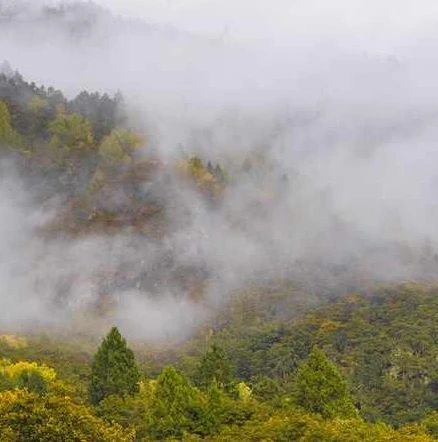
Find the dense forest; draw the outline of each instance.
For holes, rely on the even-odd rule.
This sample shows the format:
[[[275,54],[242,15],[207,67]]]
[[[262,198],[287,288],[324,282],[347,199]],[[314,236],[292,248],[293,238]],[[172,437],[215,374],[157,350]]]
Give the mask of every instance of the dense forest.
[[[135,339],[130,345],[114,326],[101,342],[84,331],[57,335],[45,331],[15,333],[5,329],[0,337],[0,432],[2,441],[155,441],[167,440],[206,441],[426,441],[438,439],[438,287],[430,283],[382,284],[371,282],[344,287],[337,295],[307,296],[298,285],[279,279],[275,285],[247,287],[229,297],[189,339],[146,345]],[[69,100],[58,90],[29,83],[4,63],[0,77],[0,138],[2,161],[10,161],[39,205],[57,197],[57,211],[35,234],[47,241],[80,238],[95,234],[116,235],[129,229],[135,237],[162,242],[174,227],[166,200],[180,201],[178,212],[184,221],[183,201],[171,198],[177,187],[186,184],[211,211],[220,206],[225,191],[241,173],[259,178],[266,165],[260,155],[239,159],[240,163],[225,166],[180,150],[180,155],[166,164],[150,148],[145,155],[139,147],[148,146],[147,135],[129,127],[123,96],[84,92]],[[165,254],[153,276],[130,274],[129,263],[117,269],[106,269],[98,284],[100,294],[94,305],[94,316],[103,316],[112,308],[109,295],[127,286],[155,287],[158,296],[157,282],[164,279],[188,290],[193,303],[202,303],[208,272],[203,268],[173,265],[171,256]],[[285,175],[273,187],[261,190],[251,210],[262,214],[275,191],[280,194],[289,183]],[[425,264],[434,267],[437,259],[432,250],[425,250]],[[59,289],[59,303],[67,298],[68,282]]]
[[[30,336],[2,335],[0,341],[2,356],[0,406],[2,410],[0,421],[2,441],[109,440],[197,440],[308,441],[321,440],[344,441],[429,441],[438,437],[436,404],[437,358],[436,347],[437,287],[404,283],[400,286],[376,288],[373,293],[358,293],[302,314],[291,320],[264,321],[247,306],[236,304],[216,330],[203,331],[182,346],[153,348],[136,345],[133,352],[118,330],[113,328],[101,343],[85,337],[79,339],[53,338],[42,334]]]
[[[298,163],[286,168],[269,151],[276,142],[281,147],[284,128],[309,126],[324,110],[282,113],[271,129],[254,138],[254,148],[239,150],[239,137],[232,131],[231,141],[237,144],[224,153],[201,148],[221,133],[220,128],[246,119],[233,109],[222,112],[213,127],[190,127],[190,136],[168,155],[161,155],[152,134],[137,122],[122,91],[114,94],[84,90],[73,97],[51,85],[36,85],[5,62],[0,65],[0,177],[3,195],[17,204],[19,217],[4,220],[14,241],[1,246],[0,262],[13,261],[13,266],[1,268],[2,298],[13,300],[0,305],[13,320],[0,322],[0,442],[189,441],[424,442],[438,439],[438,256],[426,234],[410,242],[389,234],[381,244],[374,241],[382,231],[360,230],[369,224],[343,218],[334,209],[332,188],[313,185],[314,177],[301,172]],[[84,41],[98,29],[100,43],[108,38],[107,29],[117,28],[119,32],[153,33],[153,27],[139,21],[111,19],[107,12],[92,3],[37,8],[39,13],[29,14],[29,4],[0,2],[0,26],[5,35],[28,35],[61,35],[70,42]],[[395,139],[402,133],[414,133],[423,115],[416,111],[385,123],[364,120],[355,162],[371,157],[376,143]],[[350,143],[353,139],[341,113],[329,122],[328,139]],[[165,310],[189,312],[187,322],[172,324],[172,315],[164,316]],[[392,232],[402,216],[395,208],[383,230]],[[187,41],[197,38],[168,27],[165,34]],[[221,70],[234,56],[214,66],[224,78],[238,72]],[[12,253],[17,244],[30,251],[30,259]],[[18,290],[5,281],[13,278],[27,280]],[[187,48],[170,51],[180,63]],[[129,315],[124,323],[117,314],[126,304]],[[397,61],[384,64],[395,72],[402,69]],[[261,122],[257,120],[241,137],[249,136]],[[20,308],[42,312],[40,316],[20,313]],[[202,57],[209,53],[214,42],[207,41]],[[317,133],[303,144],[319,143]],[[204,60],[196,75],[204,77]],[[353,172],[342,189],[356,179]],[[149,61],[149,54],[134,54]],[[372,64],[377,73],[384,67]],[[141,308],[144,298],[152,301]]]

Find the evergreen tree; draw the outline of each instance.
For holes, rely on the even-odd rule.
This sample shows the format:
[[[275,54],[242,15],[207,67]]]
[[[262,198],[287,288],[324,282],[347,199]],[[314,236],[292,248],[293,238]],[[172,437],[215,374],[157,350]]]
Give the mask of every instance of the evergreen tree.
[[[306,410],[313,413],[317,413],[329,418],[336,417],[356,417],[357,413],[347,389],[347,385],[337,367],[327,359],[323,351],[315,346],[306,361],[302,363],[298,369],[296,379],[296,402]]]
[[[134,353],[127,346],[126,341],[121,335],[117,328],[113,327],[98,349],[94,357],[89,387],[89,398],[91,403],[96,405],[109,395],[115,395],[134,394],[139,391],[139,373],[135,363]]]
[[[232,385],[233,385],[234,375],[232,364],[226,355],[223,349],[215,345],[214,345],[206,352],[199,365],[195,377],[195,382],[199,387],[206,388],[210,387],[213,383],[217,383],[222,388],[227,389],[231,389]]]
[[[165,368],[158,378],[154,393],[149,416],[149,431],[153,436],[153,440],[164,440],[174,437],[179,439],[183,436],[184,432],[188,432],[198,434],[207,434],[214,423],[213,418],[207,413],[207,404],[200,391],[192,386],[182,373],[170,366]]]

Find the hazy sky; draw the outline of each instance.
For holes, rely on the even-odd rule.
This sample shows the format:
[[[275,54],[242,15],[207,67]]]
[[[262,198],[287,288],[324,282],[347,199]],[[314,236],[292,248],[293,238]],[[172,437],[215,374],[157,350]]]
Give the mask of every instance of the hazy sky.
[[[367,0],[241,0],[96,0],[101,4],[120,13],[144,18],[152,22],[171,24],[190,31],[216,36],[220,36],[225,33],[230,39],[263,40],[272,43],[292,43],[295,38],[306,38],[337,39],[345,44],[354,45],[365,50],[384,52],[393,52],[408,42],[411,35],[423,32],[426,36],[438,21],[438,2],[431,0]]]

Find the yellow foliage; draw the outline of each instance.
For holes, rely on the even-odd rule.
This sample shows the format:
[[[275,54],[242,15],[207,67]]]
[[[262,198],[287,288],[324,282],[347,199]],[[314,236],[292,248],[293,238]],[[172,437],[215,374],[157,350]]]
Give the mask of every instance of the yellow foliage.
[[[146,396],[154,393],[156,389],[158,382],[155,378],[147,381],[141,381],[139,384],[139,390],[142,395],[146,395]]]
[[[47,106],[47,101],[43,99],[37,95],[34,95],[30,100],[28,103],[28,109],[32,112],[36,114],[38,113]]]
[[[6,360],[0,360],[0,371],[9,378],[12,382],[16,382],[20,376],[24,372],[36,372],[40,374],[46,381],[53,381],[56,377],[56,371],[53,369],[43,364],[40,365],[34,362],[20,361],[16,363],[12,364]]]
[[[240,399],[244,402],[246,402],[251,399],[252,393],[252,391],[250,387],[244,382],[240,382],[237,386],[238,394]]]
[[[327,333],[334,331],[339,328],[340,324],[337,322],[329,320],[324,320],[321,325],[320,328],[320,332]]]
[[[177,165],[177,169],[181,176],[192,181],[203,191],[207,191],[209,195],[216,196],[220,194],[223,189],[223,185],[219,184],[215,176],[205,167],[200,159],[196,157],[194,157],[187,160],[180,161]]]
[[[104,137],[100,146],[99,151],[100,155],[108,162],[130,162],[132,152],[136,150],[142,143],[141,139],[138,135],[131,131],[125,130],[113,130],[110,135]]]
[[[63,111],[59,110],[57,117],[50,123],[49,128],[52,137],[50,143],[52,149],[84,149],[93,145],[93,136],[91,123],[78,113],[70,114],[65,114]]]
[[[75,404],[69,397],[61,397],[49,395],[42,397],[22,390],[0,392],[0,429],[1,441],[16,441],[37,442],[41,441],[52,442],[92,442],[96,441],[103,442],[130,442],[134,440],[134,431],[121,428],[117,425],[108,425],[92,414],[88,408],[82,405]]]
[[[387,425],[379,423],[375,424],[369,423],[359,419],[350,419],[346,420],[338,419],[325,420],[319,416],[301,411],[297,409],[295,410],[277,412],[268,417],[262,415],[253,417],[253,419],[240,428],[226,428],[221,434],[209,440],[216,441],[243,440],[254,441],[291,441],[312,442],[317,441],[350,442],[431,442],[435,439],[428,435],[419,427],[396,430]]]
[[[0,341],[2,341],[7,344],[10,348],[18,349],[22,348],[26,348],[28,345],[26,338],[13,335],[0,335]]]
[[[206,169],[199,158],[194,157],[187,160],[183,160],[178,163],[177,167],[185,176],[194,178],[198,182],[214,182],[215,180],[214,176]]]
[[[23,143],[21,137],[13,128],[11,124],[11,116],[8,107],[4,101],[0,100],[0,144],[4,144],[10,147],[21,147]]]
[[[412,431],[412,429],[407,429],[395,430],[389,426],[381,423],[374,424],[368,423],[357,419],[347,420],[333,419],[335,420],[324,421],[319,430],[320,434],[323,434],[326,440],[330,440],[342,442],[372,442],[376,441],[399,442],[429,442],[435,440],[423,432],[418,427],[418,431]],[[308,436],[303,438],[303,441],[313,441],[312,431],[309,431]]]

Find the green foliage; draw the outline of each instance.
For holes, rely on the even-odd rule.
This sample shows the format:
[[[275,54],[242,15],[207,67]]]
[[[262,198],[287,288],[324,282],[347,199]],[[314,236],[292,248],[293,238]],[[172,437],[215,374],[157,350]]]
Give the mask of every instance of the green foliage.
[[[47,140],[47,131],[48,125],[55,117],[60,106],[69,114],[79,114],[93,125],[93,138],[98,142],[115,128],[123,125],[125,118],[123,110],[123,98],[119,92],[112,98],[105,94],[82,92],[72,100],[66,99],[62,92],[51,87],[37,86],[33,83],[26,82],[20,74],[9,69],[0,71],[0,100],[4,100],[10,108],[13,127],[23,136],[36,141]]]
[[[273,303],[272,297],[265,297],[252,315],[248,306],[230,309],[226,325],[212,336],[211,342],[220,345],[230,357],[237,377],[252,383],[254,397],[258,397],[255,379],[262,376],[271,378],[278,385],[280,392],[272,401],[278,405],[286,390],[294,389],[291,381],[299,364],[306,359],[315,345],[322,349],[334,363],[341,367],[351,389],[351,393],[363,417],[372,422],[380,420],[396,426],[420,420],[438,407],[438,352],[435,347],[438,340],[438,291],[435,285],[415,284],[404,284],[396,286],[383,286],[363,294],[357,293],[312,309],[303,305],[301,313],[289,320],[259,320]],[[287,296],[295,306],[300,301],[293,299],[293,292],[288,292]],[[302,293],[301,299],[308,300]]]
[[[0,100],[0,145],[11,147],[19,147],[23,144],[20,136],[14,129],[11,124],[11,116],[8,107],[4,101]]]
[[[92,123],[94,137],[98,142],[105,136],[109,135],[112,130],[123,122],[123,115],[120,106],[123,100],[119,93],[112,99],[106,94],[101,95],[97,93],[91,93],[83,91],[71,101],[67,103],[67,110],[71,113],[79,113]]]
[[[89,386],[89,399],[92,404],[97,405],[107,396],[113,395],[136,394],[139,390],[139,373],[135,361],[134,354],[127,346],[126,341],[120,334],[119,330],[114,326],[101,344],[94,357]]]
[[[209,162],[206,167],[198,156],[194,156],[183,160],[178,165],[178,169],[183,177],[194,183],[199,191],[210,200],[213,201],[221,195],[226,183],[226,178],[225,173],[219,165],[214,169]]]
[[[144,394],[141,393],[134,396],[128,395],[121,396],[119,395],[110,395],[103,399],[96,408],[97,415],[109,424],[116,423],[127,430],[133,430],[136,436],[136,440],[140,439],[148,434],[147,423],[147,416],[149,412],[150,401],[148,399]]]
[[[421,421],[421,427],[429,434],[437,438],[438,438],[438,412],[436,410]]]
[[[170,356],[150,358],[147,362],[152,379],[141,384],[132,352],[117,330],[112,330],[96,353],[90,374],[90,354],[80,346],[72,350],[69,339],[55,345],[32,338],[30,344],[10,336],[0,336],[0,353],[9,359],[0,362],[1,441],[26,440],[34,433],[42,440],[65,440],[65,434],[72,434],[72,440],[123,440],[117,428],[109,429],[108,424],[115,422],[122,426],[126,435],[135,434],[138,440],[162,440],[168,438],[192,440],[251,440],[354,441],[358,440],[425,441],[438,436],[436,410],[438,406],[438,291],[436,287],[416,284],[383,287],[329,302],[326,298],[316,309],[317,298],[281,282],[274,286],[245,289],[236,294],[228,309],[209,326],[209,334],[180,350],[168,352]],[[65,205],[56,221],[62,231],[73,234],[96,233],[121,231],[128,225],[141,234],[166,234],[165,215],[152,223],[150,214],[162,212],[161,192],[143,191],[158,172],[167,178],[168,166],[155,159],[140,160],[134,151],[142,142],[134,132],[123,129],[118,116],[118,100],[94,93],[83,92],[70,102],[59,91],[26,83],[17,73],[0,74],[0,142],[3,156],[12,150],[23,177],[44,177],[44,199],[61,195]],[[179,175],[210,202],[221,196],[227,183],[237,177],[226,172],[237,171],[229,161],[226,169],[194,157],[179,162]],[[262,151],[244,161],[245,177],[255,184],[257,205],[277,195],[275,173],[279,170]],[[185,371],[195,386],[180,372],[163,366],[177,362],[181,354],[185,359]],[[94,408],[78,407],[77,403],[85,403],[88,395]],[[358,418],[347,384],[364,420]],[[201,353],[206,339],[213,345],[207,353]],[[270,181],[275,184],[267,190],[261,186]],[[118,275],[107,284],[117,286]],[[188,279],[183,270],[177,279]],[[102,422],[91,414],[97,412]]]
[[[86,407],[74,403],[67,397],[60,397],[49,395],[43,397],[26,391],[16,390],[0,393],[0,434],[3,440],[34,442],[60,442],[105,441],[112,442],[116,440],[126,442],[133,440],[131,432],[122,432],[119,428],[107,426],[99,419],[93,416]],[[5,434],[9,439],[4,438]]]
[[[41,395],[47,392],[50,384],[54,381],[56,374],[53,369],[44,365],[39,365],[33,362],[32,363],[23,361],[18,362],[14,364],[7,360],[2,360],[0,363],[0,372],[2,389],[1,387],[0,390],[13,389],[11,388],[25,389],[30,392],[36,393]]]
[[[275,400],[281,396],[282,392],[279,382],[275,380],[266,376],[258,375],[260,376],[255,376],[251,379],[252,393],[254,397],[263,402],[270,402]]]
[[[384,424],[371,424],[358,419],[324,419],[319,415],[307,413],[302,410],[295,409],[289,410],[272,410],[261,407],[258,412],[242,426],[225,426],[218,435],[208,440],[215,441],[229,441],[233,440],[252,441],[270,441],[287,442],[291,441],[310,442],[322,441],[335,442],[374,442],[378,441],[405,442],[430,442],[435,439],[425,434],[421,428],[404,428],[397,431]]]
[[[34,371],[23,370],[20,374],[17,380],[17,388],[29,390],[27,391],[31,392],[36,393],[41,395],[47,392],[48,387],[47,382],[44,378],[40,372]]]
[[[385,424],[376,424],[354,417],[347,418],[337,391],[346,392],[338,386],[345,385],[337,369],[318,349],[314,349],[309,357],[300,366],[295,376],[288,376],[289,385],[259,376],[251,380],[251,390],[242,381],[237,389],[242,393],[232,397],[213,379],[212,383],[201,391],[191,385],[185,376],[171,367],[165,368],[157,378],[140,384],[139,393],[107,395],[94,410],[103,421],[91,416],[89,409],[74,404],[62,390],[52,388],[37,401],[35,393],[31,405],[16,405],[21,411],[12,416],[7,410],[8,420],[0,421],[1,441],[26,440],[28,430],[42,435],[49,440],[55,440],[61,430],[73,435],[81,434],[82,439],[71,440],[122,440],[119,427],[110,426],[116,422],[122,427],[124,436],[138,440],[188,440],[228,441],[232,440],[253,441],[314,441],[353,442],[357,441],[430,442],[436,434],[436,416],[432,414],[417,425],[410,425],[396,430]],[[317,410],[307,411],[288,400],[287,388],[292,381],[292,391],[298,391],[299,373],[303,373],[306,366],[314,372],[302,376],[314,381],[313,386],[323,379],[326,385],[316,391],[314,400],[321,403],[326,415]],[[74,416],[62,417],[63,425],[57,421],[60,408],[71,407],[84,417],[79,423]],[[16,378],[33,363],[18,362],[6,365]],[[75,379],[70,371],[62,370],[64,380],[72,383],[71,388],[76,388]],[[323,329],[327,333],[337,330],[324,315]],[[37,422],[33,422],[30,415],[45,422],[52,422],[50,429]],[[114,432],[108,439],[91,431]],[[23,355],[28,347],[16,346],[14,351]],[[27,419],[21,430],[17,430],[18,423],[17,419]],[[48,376],[52,375],[48,366],[38,364]],[[77,427],[74,434],[67,428],[68,424]],[[322,337],[320,328],[316,327],[315,336]],[[198,359],[199,367],[206,354],[202,354]],[[326,393],[325,402],[321,400],[321,392]],[[270,340],[262,340],[257,344],[264,345]],[[332,390],[332,395],[328,394],[327,384]],[[316,372],[320,375],[317,380],[313,377]],[[18,390],[14,390],[6,393],[17,394]],[[284,329],[279,335],[287,336]],[[268,336],[274,336],[271,329]],[[5,384],[5,388],[13,388]],[[52,405],[54,400],[58,405]]]
[[[216,432],[224,426],[241,426],[253,415],[257,406],[256,402],[252,401],[250,397],[246,397],[235,399],[232,398],[228,395],[214,382],[207,392],[208,408],[213,424],[211,428],[211,432]]]
[[[0,372],[0,392],[7,390],[13,389],[14,387],[14,385],[9,376],[3,372]]]
[[[47,100],[45,100],[39,96],[35,95],[29,100],[28,104],[28,108],[32,113],[37,114],[41,113],[43,111],[47,108],[48,104]]]
[[[314,347],[308,359],[299,366],[295,379],[295,399],[298,405],[302,406],[306,410],[313,413],[318,413],[327,418],[340,417],[346,418],[356,416],[357,412],[353,405],[351,398],[348,392],[346,383],[336,366],[326,358],[325,355],[319,348]]]
[[[208,388],[214,383],[229,391],[232,389],[234,382],[234,378],[233,367],[230,361],[226,355],[223,349],[216,345],[213,345],[205,354],[201,360],[194,376],[195,384],[202,388]]]
[[[150,405],[149,424],[148,423],[149,431],[154,440],[163,440],[167,438],[181,438],[184,432],[188,432],[198,434],[203,434],[208,433],[209,429],[214,423],[208,412],[206,401],[200,391],[193,387],[185,377],[173,367],[166,367],[158,378],[153,394],[152,400]]]
[[[103,140],[99,149],[99,153],[105,161],[110,163],[125,162],[130,162],[132,153],[137,149],[141,142],[139,137],[133,132],[126,130],[113,130],[110,135],[106,136]]]
[[[55,152],[62,151],[67,153],[73,150],[81,150],[88,149],[93,146],[93,140],[92,127],[90,122],[86,120],[83,116],[77,113],[71,114],[66,114],[63,108],[59,108],[57,117],[50,123],[49,128],[51,136],[50,145]]]

